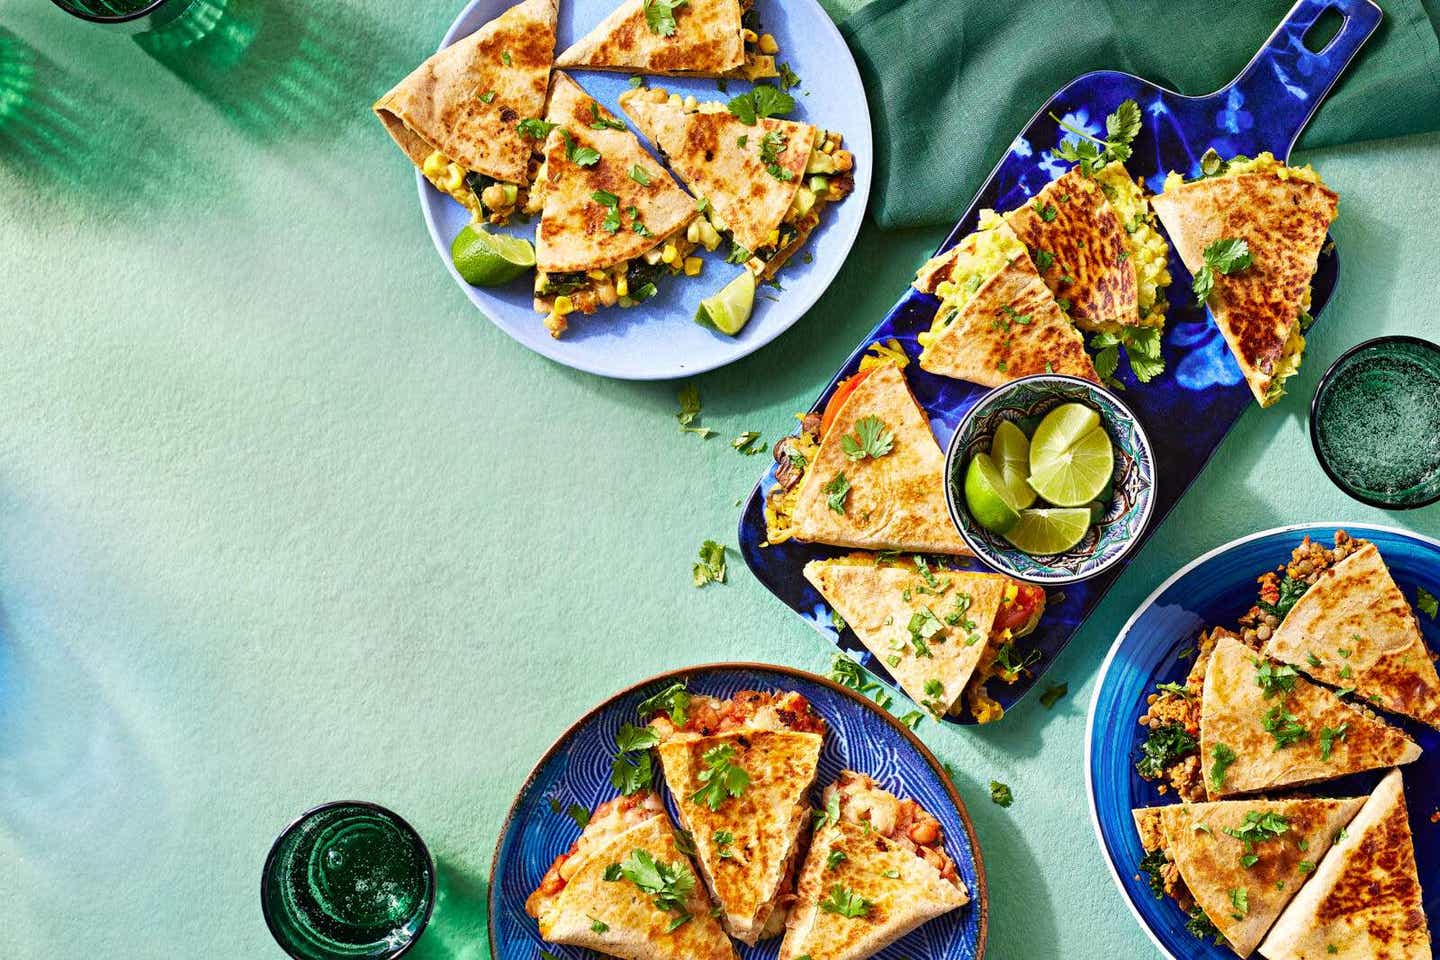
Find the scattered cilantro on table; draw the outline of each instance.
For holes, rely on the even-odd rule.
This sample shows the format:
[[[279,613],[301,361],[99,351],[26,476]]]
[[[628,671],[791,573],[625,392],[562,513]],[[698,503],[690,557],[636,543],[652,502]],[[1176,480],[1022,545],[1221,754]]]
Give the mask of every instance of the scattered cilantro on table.
[[[699,559],[692,569],[692,578],[695,587],[700,588],[712,583],[724,583],[726,579],[726,563],[725,546],[715,541],[706,539],[699,548]]]
[[[1013,791],[1008,785],[998,781],[992,780],[989,787],[991,801],[1000,806],[1007,808],[1011,806],[1013,802]]]

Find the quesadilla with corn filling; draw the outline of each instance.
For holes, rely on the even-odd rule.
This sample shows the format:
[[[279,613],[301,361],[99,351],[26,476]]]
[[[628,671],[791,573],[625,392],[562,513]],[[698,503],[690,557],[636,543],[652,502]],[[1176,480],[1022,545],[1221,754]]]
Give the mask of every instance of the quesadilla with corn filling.
[[[1239,800],[1174,805],[1132,810],[1145,854],[1139,868],[1157,898],[1168,895],[1192,917],[1190,931],[1222,939],[1240,958],[1249,956],[1296,893],[1301,890],[1339,833],[1364,805],[1364,798],[1341,799]]]
[[[777,960],[865,960],[927,922],[970,902],[969,894],[945,848],[940,822],[913,800],[896,798],[867,775],[846,770],[827,788],[799,883],[798,898]]]
[[[546,314],[545,325],[556,338],[568,327],[567,316],[576,311],[587,314],[612,305],[632,306],[657,294],[656,283],[668,274],[698,275],[702,261],[689,255],[696,245],[687,238],[687,228],[698,214],[694,202],[655,159],[645,152],[632,132],[565,74],[556,70],[546,122],[550,127],[545,143],[544,162],[536,182],[534,199],[543,207],[536,237],[535,310]]]
[[[533,181],[532,156],[538,141],[523,134],[521,123],[544,112],[554,52],[558,0],[524,0],[466,37],[432,56],[376,103],[373,109],[391,136],[432,185],[461,204],[476,218],[502,224],[526,205],[528,185]]]
[[[806,578],[845,621],[867,648],[885,663],[906,694],[936,717],[961,714],[967,704],[977,721],[984,723],[1003,716],[1003,709],[986,695],[986,680],[1025,660],[1014,652],[1013,642],[1035,630],[1047,604],[1044,589],[997,574],[933,568],[921,557],[880,561],[872,554],[856,554],[848,557],[809,561],[803,570]]]
[[[981,214],[982,228],[925,264],[917,274],[916,289],[939,296],[941,303],[929,330],[919,334],[921,368],[927,371],[991,387],[1034,374],[1049,373],[1064,374],[1100,382],[1093,363],[1084,350],[1084,341],[1037,272],[1034,262],[1011,228],[990,210]]]
[[[773,116],[745,117],[755,122],[747,123],[722,102],[701,102],[656,88],[635,88],[620,95],[620,105],[642,133],[654,143],[691,192],[705,200],[712,227],[728,236],[739,250],[732,252],[732,262],[743,262],[760,280],[771,278],[805,242],[820,221],[825,205],[845,198],[853,189],[853,156],[841,147],[841,134]]]
[[[1151,201],[1186,266],[1197,279],[1196,291],[1207,303],[1258,403],[1265,408],[1284,395],[1284,381],[1298,371],[1304,350],[1303,330],[1308,326],[1312,279],[1330,225],[1337,215],[1338,194],[1326,187],[1311,167],[1287,167],[1267,152],[1253,159],[1237,157],[1227,162],[1206,155],[1213,173],[1187,183],[1173,171],[1167,178],[1164,191]]]
[[[779,48],[771,34],[758,34],[751,0],[628,0],[557,58],[558,67],[616,71],[641,74],[754,79],[777,76],[774,57]]]

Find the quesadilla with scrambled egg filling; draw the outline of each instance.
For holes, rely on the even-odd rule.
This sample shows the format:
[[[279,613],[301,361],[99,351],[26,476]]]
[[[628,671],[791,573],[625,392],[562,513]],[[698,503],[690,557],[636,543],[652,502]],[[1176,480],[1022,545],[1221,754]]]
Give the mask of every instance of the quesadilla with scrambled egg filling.
[[[1237,157],[1216,167],[1215,173],[1187,183],[1175,172],[1167,177],[1164,191],[1151,201],[1188,270],[1197,277],[1196,293],[1205,299],[1258,403],[1265,408],[1284,395],[1284,381],[1298,371],[1305,344],[1303,332],[1309,323],[1311,282],[1328,230],[1338,211],[1338,195],[1327,187],[1311,167],[1287,167],[1267,152],[1252,159]]]
[[[739,250],[732,252],[732,262],[742,262],[760,279],[769,279],[809,239],[826,205],[841,200],[853,190],[853,156],[841,147],[841,135],[804,123],[767,116],[754,117],[748,125],[723,102],[700,103],[657,88],[635,88],[620,95],[619,103],[638,128],[656,145],[693,194],[704,199],[713,228],[728,235]]]
[[[1003,709],[986,695],[986,681],[997,675],[1013,683],[1026,658],[1014,652],[1013,642],[1033,631],[1045,610],[1045,590],[999,574],[933,569],[922,557],[881,562],[874,555],[858,554],[850,557],[810,561],[803,570],[806,578],[845,621],[867,648],[885,663],[906,694],[934,715],[960,714],[967,704],[978,722],[988,722],[1003,716]]]
[[[555,44],[557,0],[524,0],[466,37],[432,56],[376,103],[373,109],[391,136],[433,186],[466,207],[475,218],[504,224],[515,210],[525,206],[535,140],[524,135],[521,124],[544,113]]]
[[[802,695],[792,692],[773,694],[745,690],[724,701],[698,695],[656,706],[659,713],[649,724],[661,739],[656,749],[681,823],[692,839],[697,863],[719,906],[720,920],[729,934],[749,945],[781,933],[794,895],[795,870],[802,852],[801,833],[811,814],[808,797],[815,779],[826,725]]]
[[[1324,683],[1352,690],[1378,708],[1410,717],[1434,727],[1440,727],[1440,678],[1410,605],[1391,575],[1375,545],[1367,543],[1323,572],[1294,604],[1266,644],[1265,654],[1290,664]]]
[[[1209,797],[1248,793],[1331,779],[1351,773],[1412,762],[1422,751],[1413,740],[1366,710],[1299,676],[1292,667],[1265,659],[1231,636],[1218,639],[1205,671],[1200,720],[1200,756]]]
[[[1120,163],[1114,161],[1087,176],[1078,166],[1050,183],[1026,204],[1003,217],[1031,254],[1035,267],[1062,307],[1080,328],[1087,330],[1112,330],[1118,327],[1162,327],[1167,306],[1164,289],[1169,284],[1168,247],[1154,227],[1153,217],[1140,187]]]
[[[1307,883],[1282,914],[1258,949],[1268,960],[1429,960],[1433,956],[1400,771],[1394,770],[1383,779],[1339,837]]]
[[[929,261],[918,271],[915,287],[942,299],[930,330],[919,334],[921,368],[930,372],[992,387],[1033,374],[1050,373],[1071,375],[1099,383],[1099,377],[1078,332],[1036,270],[1036,266],[1010,226],[990,212],[993,223],[965,237],[951,249]]]
[[[737,960],[734,949],[715,918],[703,885],[699,884],[658,795],[648,790],[608,801],[596,809],[569,852],[559,855],[526,903],[526,912],[538,921],[540,936],[547,942],[585,948],[626,960]]]
[[[822,415],[806,415],[800,434],[782,439],[776,446],[777,484],[766,500],[767,543],[777,543],[790,538],[854,548],[944,554],[969,554],[948,513],[943,489],[944,456],[929,427],[928,418],[911,393],[900,364],[904,352],[876,344],[883,355],[862,360],[860,371],[837,386]]]
[[[772,35],[760,35],[744,23],[753,0],[628,0],[557,58],[558,67],[616,71],[642,74],[755,79],[777,76],[773,55],[779,51]]]
[[[944,846],[944,837],[938,820],[912,800],[897,798],[866,775],[846,770],[827,789],[800,879],[797,899],[777,960],[865,960],[927,922],[970,902],[969,894]]]
[[[698,274],[701,261],[688,255],[694,247],[685,230],[697,215],[695,204],[658,162],[645,152],[634,135],[563,72],[556,71],[546,122],[551,126],[545,142],[544,162],[535,186],[536,199],[544,205],[536,236],[535,310],[546,314],[545,325],[556,338],[568,327],[567,316],[577,310],[586,315],[612,305],[632,306],[657,294],[656,284],[665,274]]]
[[[1238,800],[1174,805],[1132,810],[1145,854],[1139,866],[1156,898],[1168,895],[1192,916],[1191,931],[1222,938],[1239,957],[1249,956],[1293,897],[1300,891],[1338,835],[1364,805],[1364,798],[1340,799]]]

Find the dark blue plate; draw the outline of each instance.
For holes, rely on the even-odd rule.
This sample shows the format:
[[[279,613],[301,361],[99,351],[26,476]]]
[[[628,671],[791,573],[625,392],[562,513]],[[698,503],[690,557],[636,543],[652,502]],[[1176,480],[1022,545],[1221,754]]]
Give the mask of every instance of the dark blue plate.
[[[1129,97],[1141,106],[1145,120],[1126,167],[1158,193],[1168,170],[1197,174],[1200,156],[1212,146],[1225,156],[1269,151],[1284,159],[1314,111],[1381,20],[1381,10],[1369,0],[1300,0],[1242,73],[1224,89],[1203,97],[1186,97],[1122,72],[1104,71],[1083,75],[1058,92],[1040,109],[1010,147],[940,250],[947,249],[976,228],[979,209],[1013,210],[1067,169],[1051,152],[1061,133],[1050,112],[1077,128],[1102,134],[1106,115]],[[1156,463],[1157,501],[1150,529],[1160,524],[1210,458],[1229,429],[1253,401],[1238,366],[1209,314],[1192,302],[1190,276],[1172,250],[1170,305],[1162,347],[1167,372],[1148,384],[1138,385],[1124,363],[1118,377],[1126,386],[1124,397],[1153,441]],[[765,548],[764,497],[776,484],[773,466],[758,483],[742,514],[738,537],[745,560],[759,581],[830,640],[896,687],[886,668],[849,632],[838,633],[830,624],[828,606],[801,574],[806,561],[844,551],[792,542]],[[1007,710],[1036,684],[1127,564],[1121,563],[1094,579],[1051,592],[1045,617],[1024,645],[1040,654],[1029,675],[1012,685],[991,683],[989,693]],[[918,357],[917,333],[928,329],[939,304],[935,297],[910,289],[844,364],[811,408],[820,411],[839,381],[855,372],[867,346],[876,340],[896,338],[911,357]],[[927,412],[942,450],[965,412],[986,392],[986,388],[926,373],[914,362],[905,369],[916,398]],[[1329,244],[1314,278],[1312,314],[1318,317],[1335,289],[1339,260]],[[1322,52],[1312,53],[1301,40],[1327,8],[1337,10],[1346,20]]]
[[[546,753],[521,789],[501,830],[490,881],[489,928],[493,960],[536,960],[542,948],[566,960],[590,960],[589,951],[548,945],[540,940],[536,923],[525,913],[524,902],[557,856],[567,850],[579,834],[579,828],[566,814],[551,812],[552,798],[563,809],[573,802],[590,809],[616,794],[608,782],[615,735],[623,722],[637,722],[636,707],[647,697],[680,679],[694,692],[725,698],[740,690],[794,690],[805,696],[830,725],[821,754],[814,801],[843,768],[867,773],[898,796],[913,798],[942,822],[947,850],[972,897],[971,903],[929,923],[876,955],[880,960],[971,960],[985,954],[988,900],[980,850],[966,809],[937,759],[909,730],[865,697],[824,678],[798,670],[759,664],[715,664],[667,673],[620,692],[581,717]],[[736,943],[742,960],[774,960],[781,940],[776,938],[751,947]]]
[[[1134,771],[1144,737],[1137,720],[1144,710],[1144,699],[1157,682],[1182,682],[1192,663],[1177,656],[1193,644],[1201,628],[1232,625],[1254,603],[1257,576],[1288,561],[1292,550],[1305,535],[1329,545],[1337,528],[1374,543],[1404,594],[1414,606],[1417,585],[1440,596],[1440,541],[1397,529],[1363,524],[1313,525],[1281,527],[1231,542],[1195,560],[1168,579],[1139,608],[1117,638],[1103,666],[1089,715],[1086,771],[1094,825],[1114,878],[1142,925],[1166,956],[1216,960],[1234,957],[1230,949],[1199,941],[1184,930],[1186,918],[1172,900],[1156,900],[1145,881],[1135,879],[1142,853],[1131,815],[1132,808],[1171,802]],[[1440,929],[1440,831],[1429,820],[1440,792],[1440,731],[1387,714],[1386,719],[1402,728],[1425,749],[1420,759],[1402,768],[1427,916],[1432,929]],[[1323,785],[1325,796],[1362,796],[1373,789],[1382,771],[1337,779]],[[1431,650],[1440,649],[1440,623],[1419,614],[1422,631]]]

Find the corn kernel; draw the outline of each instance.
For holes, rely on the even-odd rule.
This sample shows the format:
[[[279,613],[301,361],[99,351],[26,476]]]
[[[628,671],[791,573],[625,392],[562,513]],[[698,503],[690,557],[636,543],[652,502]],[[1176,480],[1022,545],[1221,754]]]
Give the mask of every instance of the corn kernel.
[[[698,108],[698,100],[692,95],[688,95],[684,98],[683,105],[686,112],[695,112]]]
[[[605,272],[599,269],[588,271],[587,275],[590,279],[598,281],[604,280],[607,276]]]
[[[563,316],[574,311],[574,305],[572,300],[569,296],[561,295],[555,298],[553,306],[553,312],[558,316]]]
[[[456,165],[450,164],[440,185],[443,190],[447,192],[452,193],[460,189],[464,182],[464,171]]]
[[[678,260],[678,252],[674,244],[667,242],[663,248],[661,258],[664,263],[668,265],[672,265]]]
[[[777,42],[771,33],[767,33],[759,37],[758,47],[761,53],[771,55],[778,53],[779,47]]]
[[[778,244],[779,238],[779,233],[778,229],[772,229],[769,233],[767,239],[769,246],[774,246]]]
[[[686,276],[691,277],[699,275],[703,267],[703,261],[697,257],[690,257],[685,259],[684,264],[684,272]]]
[[[621,276],[616,283],[616,292],[618,297],[628,297],[629,291],[628,278]]]
[[[683,101],[679,94],[672,94],[669,97],[667,102],[671,105],[677,107],[683,107]]]
[[[756,42],[758,40],[758,36],[755,31],[745,27],[742,31],[742,36],[744,41],[750,43]]]
[[[700,220],[696,219],[691,222],[687,227],[686,236],[688,242],[693,243],[699,242],[701,238],[701,231]]]
[[[821,146],[821,151],[826,154],[832,154],[835,149],[835,142],[828,140]]]
[[[421,168],[427,177],[438,177],[448,166],[449,161],[440,151],[434,151],[426,157]]]

